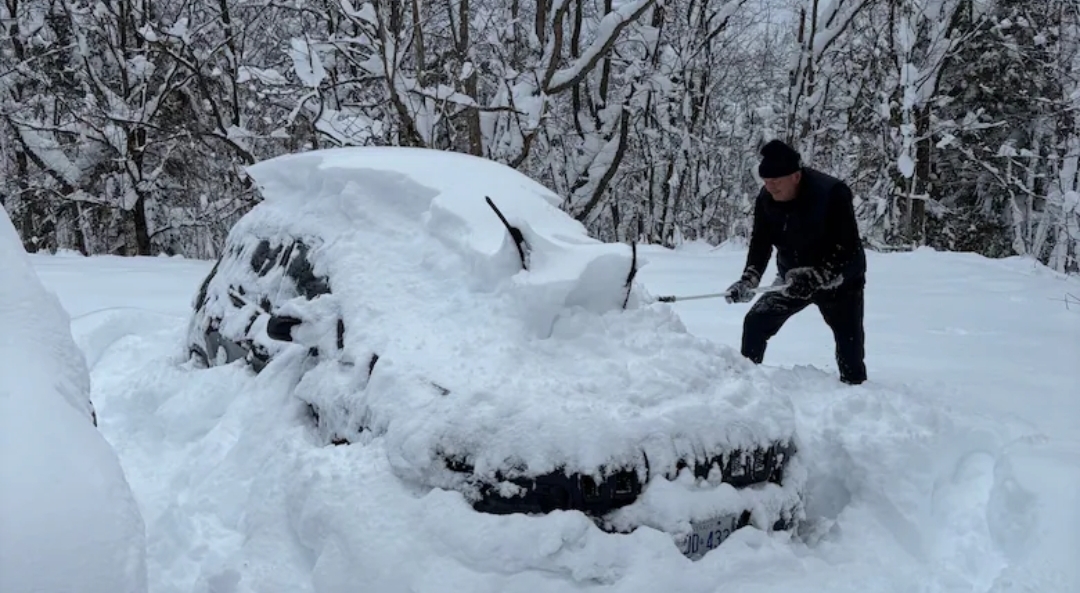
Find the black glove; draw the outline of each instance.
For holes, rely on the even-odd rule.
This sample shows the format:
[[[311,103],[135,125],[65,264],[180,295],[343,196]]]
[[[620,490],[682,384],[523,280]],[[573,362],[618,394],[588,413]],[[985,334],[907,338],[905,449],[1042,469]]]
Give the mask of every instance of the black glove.
[[[760,281],[760,276],[756,274],[753,270],[748,270],[743,273],[740,279],[729,287],[725,293],[725,298],[728,303],[743,303],[751,301],[754,296],[753,289],[757,287]]]
[[[825,275],[822,271],[811,267],[794,268],[786,274],[785,279],[788,286],[784,289],[783,294],[789,297],[804,300],[811,298],[815,292],[821,289],[824,285],[826,280]]]

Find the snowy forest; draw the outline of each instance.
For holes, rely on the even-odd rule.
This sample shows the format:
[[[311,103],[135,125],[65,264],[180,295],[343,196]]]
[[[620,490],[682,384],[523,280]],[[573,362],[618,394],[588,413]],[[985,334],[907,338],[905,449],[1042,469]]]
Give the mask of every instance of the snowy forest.
[[[425,146],[480,155],[515,167],[565,196],[563,208],[602,240],[647,242],[669,246],[696,239],[715,243],[748,235],[752,200],[761,185],[755,174],[759,147],[770,138],[785,138],[801,151],[807,164],[849,181],[867,243],[872,249],[895,250],[924,246],[997,256],[1031,255],[1056,270],[1080,274],[1080,0],[373,0],[0,0],[0,197],[29,251],[69,249],[89,254],[216,256],[230,225],[260,198],[244,172],[245,165],[283,153],[347,145]]]

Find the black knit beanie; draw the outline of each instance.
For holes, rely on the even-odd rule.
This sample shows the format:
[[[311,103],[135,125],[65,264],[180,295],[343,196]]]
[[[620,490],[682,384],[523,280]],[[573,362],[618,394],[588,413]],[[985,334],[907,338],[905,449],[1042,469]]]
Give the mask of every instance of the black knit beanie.
[[[787,176],[801,169],[801,157],[799,153],[781,140],[772,140],[763,146],[760,152],[763,157],[758,169],[761,178],[774,178]]]

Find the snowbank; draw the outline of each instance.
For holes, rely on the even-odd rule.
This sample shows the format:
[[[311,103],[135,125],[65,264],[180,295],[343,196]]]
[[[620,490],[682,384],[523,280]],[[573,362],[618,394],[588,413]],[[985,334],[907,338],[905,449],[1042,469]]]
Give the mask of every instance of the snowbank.
[[[6,211],[0,210],[0,319],[4,320],[0,357],[3,367],[0,377],[0,591],[36,592],[132,593],[147,590],[143,522],[115,453],[95,427],[88,372],[84,358],[71,337],[68,317],[55,296],[45,290],[30,264]]]
[[[351,148],[288,155],[253,165],[249,170],[266,199],[232,228],[228,242],[234,253],[223,260],[207,288],[206,318],[196,332],[237,305],[236,286],[244,287],[241,314],[230,313],[221,331],[253,342],[272,353],[316,345],[323,354],[343,345],[338,357],[326,357],[300,381],[295,392],[314,405],[328,434],[353,442],[385,433],[397,475],[432,485],[461,487],[460,476],[445,467],[448,457],[470,465],[474,474],[495,481],[497,472],[537,475],[557,470],[594,473],[626,467],[673,477],[679,460],[703,460],[732,450],[765,447],[795,438],[791,401],[775,390],[735,350],[690,335],[669,306],[654,306],[638,285],[626,286],[634,261],[630,246],[591,239],[582,226],[557,208],[559,196],[510,168],[468,155],[427,150]],[[296,263],[272,269],[252,263],[265,261],[267,237],[271,255],[283,261],[297,252],[281,246],[298,239],[307,246],[312,276],[329,282],[331,294],[307,294],[282,271]],[[303,347],[267,340],[261,300],[299,294],[276,311],[308,320],[293,333]],[[524,239],[524,263],[512,236],[487,201],[488,196]],[[343,336],[337,333],[337,318],[344,320]]]

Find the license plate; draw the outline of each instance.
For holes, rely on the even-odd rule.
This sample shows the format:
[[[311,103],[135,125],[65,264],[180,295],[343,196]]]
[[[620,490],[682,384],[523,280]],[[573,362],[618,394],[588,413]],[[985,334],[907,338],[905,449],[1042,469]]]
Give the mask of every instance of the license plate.
[[[741,513],[697,522],[691,522],[691,532],[681,543],[680,548],[684,555],[693,560],[700,559],[708,552],[716,548],[734,532],[740,527]]]

